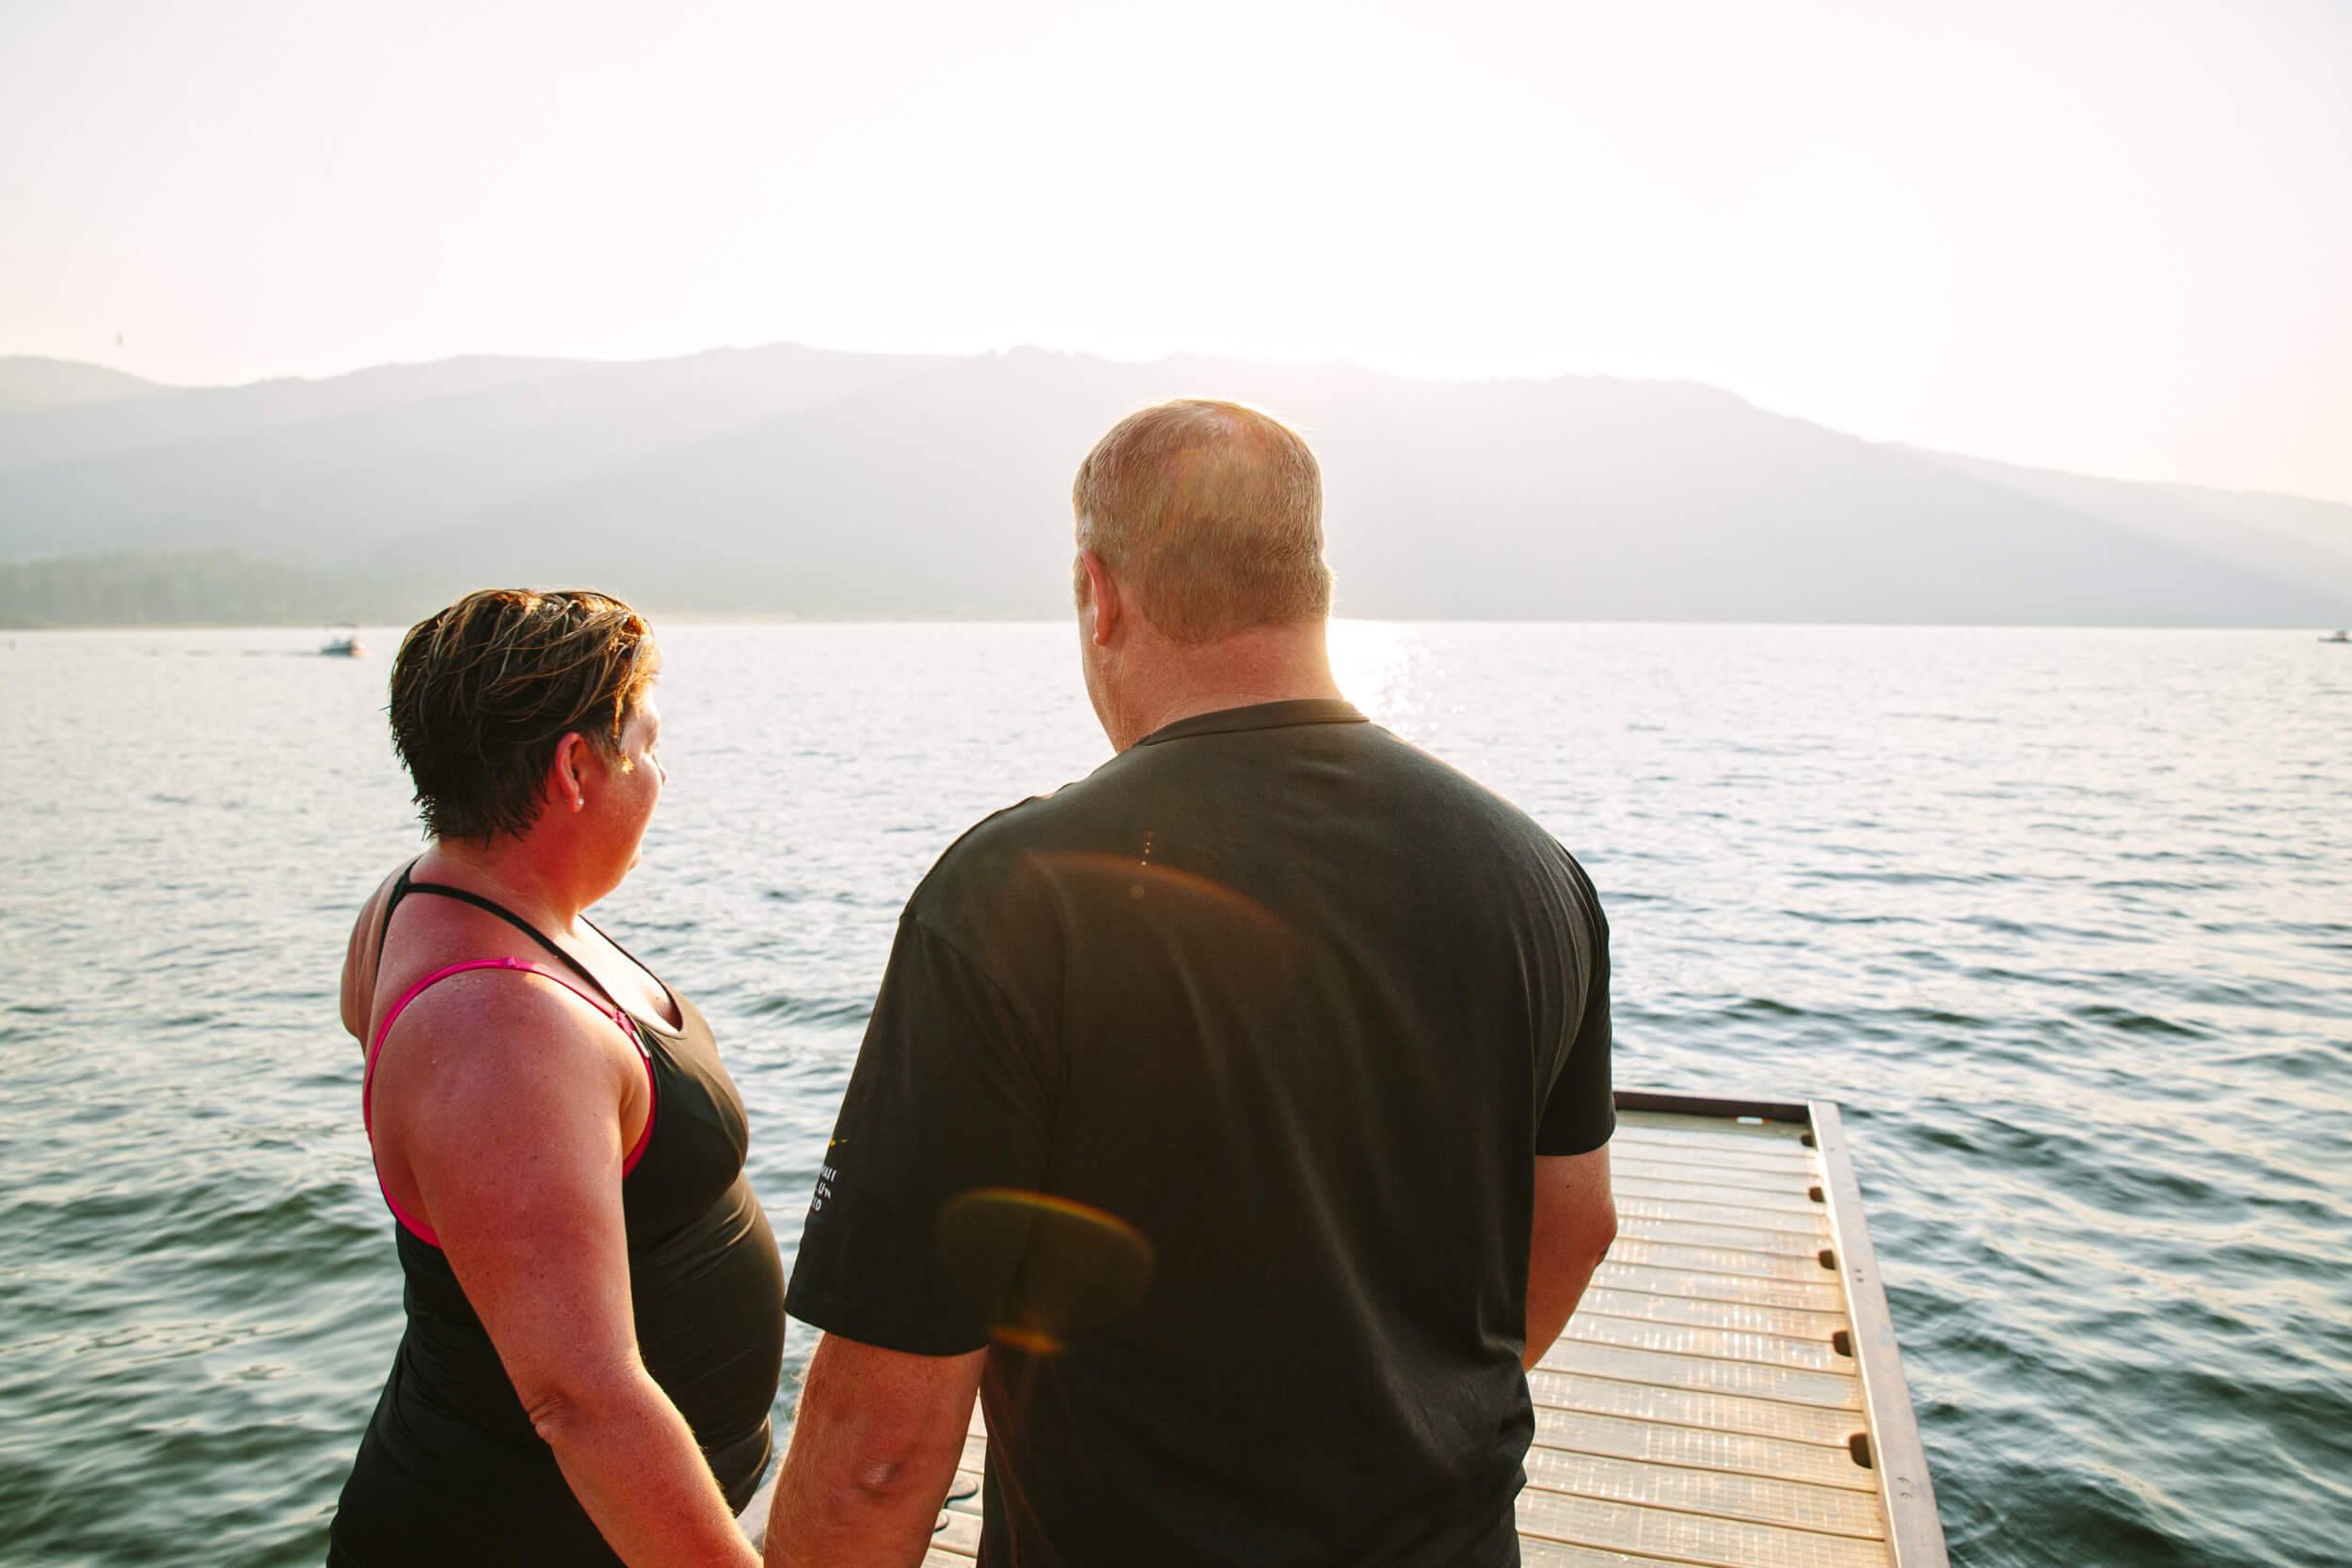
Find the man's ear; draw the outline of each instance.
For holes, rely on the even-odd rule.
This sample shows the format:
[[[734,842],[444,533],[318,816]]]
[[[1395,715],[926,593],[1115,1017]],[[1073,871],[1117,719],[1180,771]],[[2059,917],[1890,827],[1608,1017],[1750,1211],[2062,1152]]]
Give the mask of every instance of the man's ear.
[[[1078,551],[1078,571],[1082,576],[1080,608],[1089,639],[1099,647],[1110,645],[1126,612],[1120,586],[1094,551],[1086,548]]]
[[[545,804],[548,810],[558,812],[577,812],[584,806],[589,775],[590,749],[584,737],[577,732],[567,732],[558,742],[548,767],[545,785]]]

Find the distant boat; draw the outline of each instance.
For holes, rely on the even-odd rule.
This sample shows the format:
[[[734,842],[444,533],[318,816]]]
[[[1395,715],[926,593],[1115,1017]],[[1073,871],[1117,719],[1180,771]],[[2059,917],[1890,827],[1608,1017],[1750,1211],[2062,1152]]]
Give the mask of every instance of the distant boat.
[[[2352,642],[2352,634],[2348,634],[2345,629],[2337,629],[2331,633],[2321,636],[2318,641],[2328,643],[2344,643]]]
[[[368,651],[358,638],[356,626],[346,625],[331,628],[326,635],[327,639],[318,652],[324,657],[368,657]]]

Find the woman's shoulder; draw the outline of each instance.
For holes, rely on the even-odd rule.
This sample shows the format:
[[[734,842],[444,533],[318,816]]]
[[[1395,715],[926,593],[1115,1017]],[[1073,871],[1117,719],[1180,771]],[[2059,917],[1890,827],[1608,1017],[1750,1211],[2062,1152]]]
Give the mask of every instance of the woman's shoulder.
[[[411,1165],[422,1159],[445,1169],[469,1167],[475,1148],[513,1138],[526,1144],[551,1130],[606,1130],[645,1094],[648,1073],[634,1041],[601,1007],[548,969],[512,958],[480,960],[428,973],[421,987],[412,980],[384,1024],[384,1044],[369,1069],[372,1131],[380,1156],[389,1148]]]
[[[365,1048],[367,1023],[373,1012],[374,983],[380,961],[386,911],[400,878],[414,863],[408,860],[387,873],[360,907],[348,937],[341,984],[342,1016],[345,1030]]]
[[[619,1185],[602,1181],[642,1137],[654,1113],[650,1069],[613,1021],[551,972],[522,958],[466,959],[413,978],[387,975],[387,983],[403,986],[366,1075],[369,1136],[389,1199],[437,1246],[481,1267],[484,1248],[506,1249],[537,1226],[574,1234],[583,1218],[610,1207],[618,1224]]]
[[[519,958],[496,958],[464,961],[434,970],[411,981],[395,1003],[402,1056],[462,1062],[468,1071],[497,1075],[511,1069],[532,1074],[550,1063],[564,1071],[578,1067],[583,1053],[632,1070],[640,1056],[627,1025],[600,1003],[551,969]],[[485,1042],[529,1041],[527,1050],[493,1049]]]

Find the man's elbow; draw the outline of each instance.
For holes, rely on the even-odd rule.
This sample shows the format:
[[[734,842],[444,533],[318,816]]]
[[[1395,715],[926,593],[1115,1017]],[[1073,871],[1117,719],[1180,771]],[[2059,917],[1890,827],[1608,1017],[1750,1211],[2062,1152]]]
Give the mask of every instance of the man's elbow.
[[[860,1510],[892,1511],[902,1505],[918,1485],[915,1472],[923,1467],[910,1462],[913,1456],[906,1449],[875,1447],[845,1456],[829,1486],[837,1502]]]
[[[1618,1218],[1613,1198],[1605,1198],[1590,1218],[1580,1238],[1580,1254],[1597,1267],[1603,1259],[1618,1233]]]
[[[861,1536],[875,1530],[893,1535],[916,1522],[927,1526],[941,1504],[957,1459],[902,1430],[869,1430],[834,1433],[821,1451],[807,1454],[797,1478],[791,1475],[796,1460],[788,1458],[780,1497],[791,1497],[787,1512],[799,1530],[814,1529],[820,1538],[841,1530]]]
[[[794,1435],[794,1456],[807,1460],[807,1479],[827,1510],[837,1515],[887,1513],[916,1505],[915,1494],[943,1486],[961,1452],[965,1421],[953,1421],[953,1432],[920,1410],[895,1408],[871,1389],[834,1375],[812,1379],[805,1390]],[[853,1389],[861,1396],[845,1406],[839,1399]]]
[[[1618,1231],[1617,1216],[1613,1203],[1606,1202],[1584,1210],[1538,1235],[1535,1266],[1551,1275],[1582,1281],[1602,1262]]]

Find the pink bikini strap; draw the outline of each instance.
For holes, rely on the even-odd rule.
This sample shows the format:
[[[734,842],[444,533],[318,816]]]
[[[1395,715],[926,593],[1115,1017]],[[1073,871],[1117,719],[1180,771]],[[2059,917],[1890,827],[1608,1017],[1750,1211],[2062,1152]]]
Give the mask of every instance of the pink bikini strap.
[[[472,971],[500,969],[536,974],[564,987],[623,1030],[638,1052],[645,1067],[649,1096],[659,1096],[650,1055],[633,1022],[624,1010],[609,1006],[562,975],[536,964],[510,958],[464,961],[434,971],[409,987],[393,1004],[378,1029],[368,1053],[363,1072],[362,1106],[363,1123],[373,1148],[373,1073],[389,1031],[399,1016],[424,990],[452,976]],[[381,1169],[377,1169],[379,1188],[397,1220],[425,1243],[438,1247],[437,1237],[431,1228],[401,1208],[383,1188]],[[634,1169],[650,1140],[659,1099],[649,1108],[644,1128],[624,1160],[623,1174],[625,1178]]]

